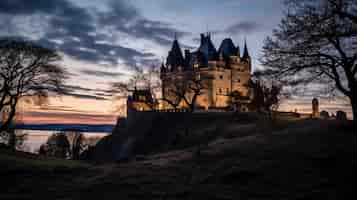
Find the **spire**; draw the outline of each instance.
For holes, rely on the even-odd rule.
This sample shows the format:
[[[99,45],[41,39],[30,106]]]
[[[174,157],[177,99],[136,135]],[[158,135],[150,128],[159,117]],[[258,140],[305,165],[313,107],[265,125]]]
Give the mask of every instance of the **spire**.
[[[169,50],[169,55],[167,59],[167,65],[170,66],[171,66],[171,70],[175,69],[176,67],[181,66],[183,65],[184,61],[183,55],[179,44],[177,39],[175,35],[175,41],[174,39],[173,44],[171,50],[170,52]]]
[[[248,51],[246,39],[245,38],[244,44],[244,48],[243,57],[241,58],[246,59],[250,59],[250,56]]]

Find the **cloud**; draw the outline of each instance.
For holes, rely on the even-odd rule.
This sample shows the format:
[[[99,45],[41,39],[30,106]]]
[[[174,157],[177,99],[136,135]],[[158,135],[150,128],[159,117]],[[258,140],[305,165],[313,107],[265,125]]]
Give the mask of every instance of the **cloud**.
[[[230,26],[226,29],[225,28],[224,32],[232,34],[248,34],[253,33],[260,30],[262,26],[258,23],[249,21],[242,21],[244,22],[239,22]]]
[[[60,94],[62,95],[71,96],[77,98],[83,99],[102,100],[108,100],[107,96],[108,97],[112,95],[110,95],[111,91],[109,90],[99,89],[95,89],[87,88],[79,86],[73,85],[64,85],[64,91]],[[106,94],[104,95],[97,95],[99,94]]]
[[[61,94],[65,95],[70,96],[77,98],[84,99],[101,100],[108,100],[107,98],[100,96],[86,94],[82,94],[71,92],[64,92]]]
[[[0,14],[7,17],[1,17],[0,24],[6,23],[2,19],[12,18],[28,19],[35,18],[34,24],[40,24],[41,28],[41,35],[35,40],[44,46],[61,51],[68,55],[78,59],[97,63],[104,62],[112,64],[118,64],[119,59],[125,64],[130,66],[140,63],[145,64],[146,59],[154,59],[154,54],[141,51],[123,46],[115,42],[115,34],[102,31],[112,28],[118,33],[122,33],[127,34],[127,37],[142,39],[152,41],[159,45],[167,45],[171,43],[171,39],[175,33],[179,36],[187,34],[178,30],[163,22],[150,20],[142,16],[138,10],[127,1],[121,0],[113,0],[108,7],[110,10],[102,11],[77,6],[77,5],[67,0],[58,0],[54,1],[42,0],[2,0],[0,3]],[[26,22],[26,26],[17,27],[19,22],[7,24],[10,34],[25,37],[28,35],[23,29],[28,26],[28,30],[36,28],[32,23]]]
[[[90,70],[81,70],[81,72],[87,75],[95,76],[108,77],[117,77],[126,75],[126,74],[119,72],[108,72],[104,71]]]
[[[171,27],[171,25],[160,21],[150,20],[142,16],[137,9],[130,4],[126,1],[121,1],[113,0],[110,4],[110,11],[106,13],[99,13],[99,24],[113,27],[116,30],[127,34],[133,37],[145,39],[153,41],[161,45],[171,45],[173,36],[181,37],[190,34]]]
[[[2,0],[0,4],[0,13],[11,14],[24,14],[22,15],[37,13],[35,12],[50,13],[57,8],[57,4],[60,4],[67,3],[67,2],[63,0],[50,1],[46,0]]]

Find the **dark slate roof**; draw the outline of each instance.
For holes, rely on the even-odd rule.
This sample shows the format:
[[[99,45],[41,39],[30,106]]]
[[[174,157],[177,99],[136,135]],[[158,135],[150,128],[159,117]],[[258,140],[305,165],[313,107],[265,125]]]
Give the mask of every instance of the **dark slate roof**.
[[[210,60],[217,60],[218,56],[216,49],[213,44],[210,37],[210,34],[207,34],[206,36],[203,34],[201,34],[201,43],[199,49],[198,47],[198,52],[200,52],[202,54],[205,65]]]
[[[175,39],[172,46],[171,50],[167,58],[167,65],[171,66],[171,70],[179,66],[183,66],[184,62],[184,58],[179,44],[177,40],[178,39]]]
[[[223,40],[220,46],[219,50],[219,54],[223,53],[222,54],[225,59],[229,58],[229,56],[236,55],[237,53],[237,49],[234,44],[232,40],[233,39],[227,38]]]

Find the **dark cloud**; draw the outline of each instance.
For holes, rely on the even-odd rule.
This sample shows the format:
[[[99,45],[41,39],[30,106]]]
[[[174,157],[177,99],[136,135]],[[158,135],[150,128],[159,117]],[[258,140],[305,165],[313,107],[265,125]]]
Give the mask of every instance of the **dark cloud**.
[[[16,16],[20,15],[31,16],[37,14],[41,14],[49,17],[48,27],[44,30],[45,34],[37,41],[47,47],[61,51],[77,59],[95,62],[107,62],[113,64],[118,63],[119,57],[126,65],[135,65],[146,59],[153,59],[154,54],[142,52],[113,43],[108,39],[113,39],[111,34],[100,33],[97,31],[107,28],[112,28],[116,31],[128,34],[132,37],[144,39],[153,41],[161,45],[168,45],[175,34],[182,37],[185,33],[173,28],[168,24],[158,21],[154,21],[144,18],[139,11],[126,1],[122,0],[116,0],[111,2],[110,10],[106,12],[100,11],[95,11],[79,7],[67,0],[58,0],[54,1],[44,0],[0,0],[0,14],[10,16]],[[21,36],[26,37],[23,33]],[[98,41],[105,41],[99,43]]]
[[[161,45],[170,45],[174,36],[181,37],[190,33],[181,31],[172,27],[168,24],[160,21],[156,21],[147,19],[141,16],[137,9],[132,6],[125,1],[117,1],[113,0],[110,7],[111,8],[110,12],[106,13],[101,13],[98,15],[100,24],[111,26],[118,31],[123,32],[133,37],[146,39],[151,40]]]
[[[119,72],[108,72],[104,71],[92,70],[81,70],[82,73],[89,75],[103,77],[116,77],[123,76],[126,74]]]
[[[50,1],[52,0],[1,0],[0,7],[0,13],[11,14],[11,15],[16,14],[24,14],[22,15],[32,14],[37,12],[46,13],[51,13],[56,9],[57,5],[65,3],[67,3],[66,1],[62,0]]]
[[[232,34],[241,34],[241,33],[245,34],[249,34],[257,31],[261,29],[262,25],[259,24],[259,23],[247,21],[243,21],[232,25],[228,27],[228,28],[224,30],[224,32]]]
[[[82,87],[83,86],[72,85],[68,85],[68,84],[64,86],[65,88],[65,90],[72,91],[88,92],[95,92],[110,93],[111,91],[112,90],[108,90],[96,88],[95,89]]]
[[[84,99],[103,100],[108,100],[107,96],[108,97],[110,96],[111,90],[97,89],[86,88],[84,87],[73,85],[64,85],[64,90],[65,91],[61,92],[61,95],[71,96],[77,98]],[[97,95],[99,94],[106,94],[104,95]]]
[[[83,94],[71,92],[63,92],[62,94],[67,96],[71,96],[76,98],[83,99],[99,100],[108,100],[107,98],[100,96],[93,95],[87,94]]]

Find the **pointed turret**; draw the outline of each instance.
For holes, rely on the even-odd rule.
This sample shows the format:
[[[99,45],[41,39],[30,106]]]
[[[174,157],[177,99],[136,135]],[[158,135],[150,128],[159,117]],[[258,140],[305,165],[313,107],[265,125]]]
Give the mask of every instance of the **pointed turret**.
[[[198,50],[198,52],[202,53],[203,59],[204,59],[204,63],[203,64],[207,65],[208,61],[215,60],[219,57],[218,56],[216,48],[214,46],[212,40],[211,42],[211,37],[209,33],[208,33],[206,37],[204,34],[201,34],[201,44]]]
[[[167,65],[171,67],[171,70],[173,70],[177,69],[178,66],[183,66],[184,62],[184,58],[179,44],[178,41],[175,35],[175,41],[174,39],[173,44],[170,52],[167,58]]]
[[[244,48],[243,55],[242,59],[246,60],[250,60],[250,56],[248,51],[247,44],[247,43],[245,39]]]
[[[235,46],[231,38],[227,38],[223,40],[221,44],[219,49],[219,53],[222,53],[225,59],[227,59],[231,56],[235,56],[236,50]]]

